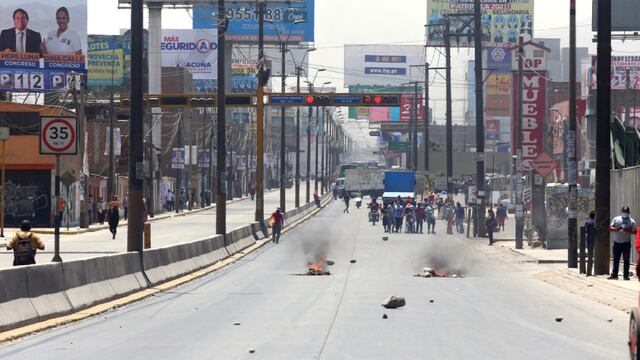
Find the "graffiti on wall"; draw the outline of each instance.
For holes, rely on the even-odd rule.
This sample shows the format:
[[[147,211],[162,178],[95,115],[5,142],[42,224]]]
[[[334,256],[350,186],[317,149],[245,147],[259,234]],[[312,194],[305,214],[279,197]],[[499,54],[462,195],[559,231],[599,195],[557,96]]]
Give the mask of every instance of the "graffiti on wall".
[[[43,210],[47,210],[49,205],[48,202],[48,197],[39,186],[25,186],[17,185],[10,181],[6,182],[5,201],[5,215],[17,218],[35,217],[37,212]]]

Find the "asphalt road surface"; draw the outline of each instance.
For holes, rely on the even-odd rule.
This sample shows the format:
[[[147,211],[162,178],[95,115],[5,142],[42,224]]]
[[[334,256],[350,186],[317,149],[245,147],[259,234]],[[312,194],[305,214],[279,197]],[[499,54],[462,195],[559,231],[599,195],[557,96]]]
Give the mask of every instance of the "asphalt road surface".
[[[341,203],[333,203],[313,219],[284,235],[279,245],[270,244],[225,269],[171,291],[99,316],[23,339],[0,347],[0,359],[406,359],[622,359],[627,357],[626,338],[627,317],[625,313],[578,296],[531,278],[532,273],[540,270],[541,265],[520,263],[516,257],[487,245],[485,241],[471,241],[444,235],[444,224],[438,223],[439,235],[392,234],[389,241],[383,241],[381,227],[369,225],[365,208],[343,215]],[[332,276],[294,276],[307,270],[307,260],[324,254],[336,264],[328,267]],[[424,267],[436,265],[441,269],[465,272],[466,278],[420,278],[412,276]],[[390,295],[404,296],[407,302],[405,307],[393,310],[382,308],[380,303]]]

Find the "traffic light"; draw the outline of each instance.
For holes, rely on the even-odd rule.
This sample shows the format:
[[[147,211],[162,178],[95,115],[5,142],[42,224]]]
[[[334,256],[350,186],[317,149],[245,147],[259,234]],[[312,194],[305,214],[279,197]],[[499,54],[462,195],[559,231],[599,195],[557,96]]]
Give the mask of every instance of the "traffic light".
[[[310,106],[331,106],[332,104],[331,97],[326,95],[306,95],[305,100],[306,104]]]
[[[400,106],[400,97],[397,95],[364,95],[362,98],[362,103],[366,106],[378,106],[395,107]]]

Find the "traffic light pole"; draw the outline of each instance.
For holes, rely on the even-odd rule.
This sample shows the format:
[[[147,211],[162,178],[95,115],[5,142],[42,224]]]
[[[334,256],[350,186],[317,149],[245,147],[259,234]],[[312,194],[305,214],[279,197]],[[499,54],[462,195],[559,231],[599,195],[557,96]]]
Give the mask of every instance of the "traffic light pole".
[[[218,24],[220,24],[218,34],[218,81],[217,95],[219,100],[217,106],[217,165],[218,169],[217,173],[216,220],[216,234],[226,234],[226,193],[225,180],[228,175],[226,165],[226,123],[225,98],[225,49],[226,17],[225,0],[218,0]]]
[[[321,178],[320,185],[320,195],[324,195],[325,187],[325,138],[326,116],[326,108],[323,107],[322,118],[322,133],[320,137],[321,144],[321,161],[320,174]]]
[[[286,170],[286,150],[285,107],[281,106],[281,114],[280,145],[280,206],[282,213],[286,213],[286,188],[285,184]],[[286,91],[286,76],[285,72],[286,70],[285,65],[286,45],[283,41],[281,45],[281,53],[282,57],[281,60],[282,64],[281,73],[281,93],[284,95]]]
[[[301,128],[300,123],[300,112],[301,108],[297,106],[296,113],[296,147],[295,156],[296,166],[295,179],[295,208],[300,207],[300,132]],[[302,68],[296,67],[297,85],[297,92],[300,93],[300,80]]]
[[[263,75],[265,62],[264,49],[264,14],[265,4],[262,2],[257,2],[257,7],[259,28],[259,39],[258,43],[259,49],[259,81],[257,91],[257,106],[256,131],[257,135],[256,146],[256,204],[255,221],[264,221],[264,133],[264,90],[265,80]]]
[[[319,152],[319,146],[318,142],[319,138],[319,134],[318,134],[320,127],[319,128],[320,122],[320,117],[319,110],[320,112],[320,107],[316,107],[316,111],[315,142],[315,162],[314,185],[314,192],[318,192],[318,185],[319,155],[318,150]]]

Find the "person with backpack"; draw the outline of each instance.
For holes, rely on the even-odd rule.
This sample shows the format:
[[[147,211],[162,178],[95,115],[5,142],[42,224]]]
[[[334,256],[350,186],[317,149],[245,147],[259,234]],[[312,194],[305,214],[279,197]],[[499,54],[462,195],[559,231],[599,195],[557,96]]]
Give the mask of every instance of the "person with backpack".
[[[278,245],[280,237],[284,219],[282,212],[280,207],[277,207],[275,212],[271,216],[270,221],[269,219],[269,224],[272,229],[272,242]]]
[[[7,244],[6,249],[14,251],[14,257],[13,266],[30,265],[35,263],[35,255],[37,250],[44,250],[45,248],[44,244],[39,237],[31,232],[31,225],[29,220],[23,220],[20,226],[20,231],[15,234]]]
[[[112,239],[115,239],[116,233],[120,218],[119,211],[119,206],[117,196],[113,194],[112,200],[109,207],[108,214],[108,222],[110,231],[112,234]]]

